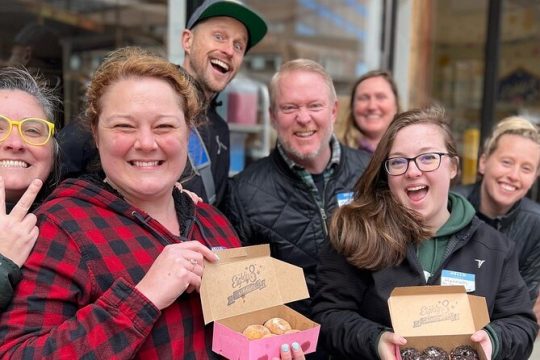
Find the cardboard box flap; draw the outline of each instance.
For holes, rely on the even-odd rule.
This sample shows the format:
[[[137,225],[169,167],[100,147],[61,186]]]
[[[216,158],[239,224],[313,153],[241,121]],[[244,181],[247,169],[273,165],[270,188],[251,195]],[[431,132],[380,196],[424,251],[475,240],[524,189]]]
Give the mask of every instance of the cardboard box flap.
[[[309,298],[310,294],[309,294],[305,280],[303,269],[285,262],[272,258],[277,281],[278,279],[278,284],[283,301],[278,304],[283,304],[302,299]]]
[[[393,328],[396,333],[405,337],[418,336],[432,336],[462,334],[471,334],[476,330],[469,298],[463,286],[421,286],[417,287],[396,288],[392,293],[388,302]]]
[[[242,258],[250,257],[252,258],[264,256],[270,256],[270,249],[268,244],[263,245],[233,248],[231,249],[221,250],[217,253],[220,258],[220,263],[227,263],[232,261],[236,261]]]
[[[468,295],[471,306],[471,310],[476,331],[481,329],[485,327],[490,321],[489,314],[487,310],[487,304],[485,298],[480,296]]]
[[[463,294],[465,289],[461,286],[408,286],[406,287],[396,287],[391,293],[391,297],[402,296],[428,295],[445,294],[453,294],[451,293],[459,294]]]
[[[220,260],[217,264],[205,263],[200,293],[205,324],[214,321],[306,298],[309,296],[302,269],[298,267],[270,257],[269,244],[219,251]]]

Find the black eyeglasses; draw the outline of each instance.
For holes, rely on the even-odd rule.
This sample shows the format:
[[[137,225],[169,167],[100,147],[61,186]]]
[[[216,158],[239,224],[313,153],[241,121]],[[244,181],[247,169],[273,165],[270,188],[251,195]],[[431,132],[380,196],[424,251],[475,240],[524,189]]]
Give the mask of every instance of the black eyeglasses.
[[[384,163],[386,172],[392,176],[397,176],[402,175],[407,172],[410,162],[414,161],[418,169],[423,172],[430,172],[438,169],[440,166],[442,156],[452,156],[448,153],[434,152],[420,154],[415,157],[411,158],[401,157],[396,157],[388,158]]]

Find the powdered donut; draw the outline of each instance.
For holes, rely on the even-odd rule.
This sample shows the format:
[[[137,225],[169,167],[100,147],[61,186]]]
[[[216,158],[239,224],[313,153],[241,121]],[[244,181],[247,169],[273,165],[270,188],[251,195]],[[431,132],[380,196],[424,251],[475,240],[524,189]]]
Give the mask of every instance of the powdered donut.
[[[264,326],[257,324],[253,324],[255,325],[250,325],[243,331],[243,335],[247,337],[248,339],[253,340],[259,339],[265,336],[266,335],[270,334],[270,330]]]
[[[287,330],[291,330],[292,328],[290,324],[285,320],[281,318],[275,317],[277,318],[272,318],[268,320],[263,325],[267,328],[274,334],[280,335],[285,333]]]

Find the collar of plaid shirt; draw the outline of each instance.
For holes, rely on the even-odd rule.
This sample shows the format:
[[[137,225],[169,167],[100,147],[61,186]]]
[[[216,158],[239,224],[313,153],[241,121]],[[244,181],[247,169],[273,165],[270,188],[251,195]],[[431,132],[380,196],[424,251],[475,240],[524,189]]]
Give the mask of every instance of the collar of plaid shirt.
[[[319,204],[319,206],[322,206],[322,199],[311,174],[303,167],[295,162],[288,156],[280,142],[278,140],[277,144],[277,148],[280,154],[290,169],[301,178],[303,182],[307,185]],[[331,158],[324,171],[323,170],[324,184],[326,185],[329,179],[333,174],[340,161],[341,155],[341,146],[334,133],[330,140],[331,154],[332,152]]]

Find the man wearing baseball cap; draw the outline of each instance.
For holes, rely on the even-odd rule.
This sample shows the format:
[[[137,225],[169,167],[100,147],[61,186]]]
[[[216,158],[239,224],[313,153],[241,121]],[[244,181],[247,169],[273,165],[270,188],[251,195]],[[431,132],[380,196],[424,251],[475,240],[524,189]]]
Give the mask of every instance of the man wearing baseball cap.
[[[188,74],[192,76],[209,104],[206,114],[208,120],[206,124],[191,133],[189,145],[189,163],[181,179],[190,179],[183,184],[184,188],[201,196],[204,201],[218,206],[225,194],[227,186],[229,166],[229,131],[227,123],[217,114],[215,98],[218,92],[222,91],[234,77],[241,66],[245,53],[265,36],[267,29],[265,21],[255,12],[239,1],[231,0],[206,0],[193,13],[181,35],[181,40],[185,53],[183,65]],[[62,177],[76,177],[88,171],[88,167],[98,155],[90,133],[82,128],[74,120],[59,133],[59,144],[63,151]]]
[[[225,88],[238,72],[247,51],[257,44],[266,34],[267,26],[263,18],[240,1],[230,0],[206,0],[194,12],[188,22],[181,39],[185,54],[183,66],[188,73],[195,78],[202,89],[209,104],[207,111],[208,123],[190,134],[190,168],[188,165],[186,175],[191,175],[190,180],[185,183],[184,187],[202,196],[204,200],[218,206],[226,193],[229,165],[229,131],[227,123],[216,113],[216,95]]]

